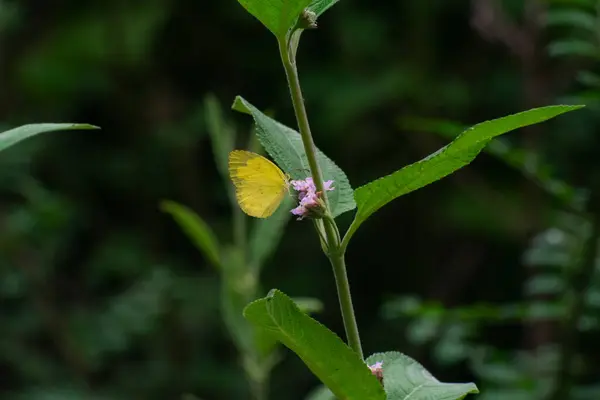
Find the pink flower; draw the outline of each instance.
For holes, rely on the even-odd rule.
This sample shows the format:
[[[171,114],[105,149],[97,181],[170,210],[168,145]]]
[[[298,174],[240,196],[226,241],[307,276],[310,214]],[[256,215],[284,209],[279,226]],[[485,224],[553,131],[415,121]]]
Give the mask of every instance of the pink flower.
[[[377,362],[374,364],[369,366],[370,370],[374,373],[377,371],[382,369],[383,363],[384,362]]]
[[[316,193],[312,191],[307,192],[299,194],[300,201],[298,206],[292,210],[291,209],[292,214],[299,216],[299,220],[303,219],[303,218],[308,216],[311,210],[315,208],[320,206],[320,200]]]
[[[291,180],[290,183],[294,189],[295,190],[299,192],[306,192],[310,190],[315,191],[317,191],[316,190],[312,181],[308,182],[309,177],[307,180]]]
[[[312,177],[308,177],[303,180],[294,180],[290,181],[291,186],[298,192],[299,205],[291,211],[293,215],[299,216],[298,220],[300,220],[311,215],[318,216],[323,210],[324,205],[321,199],[322,193],[318,192],[313,181]],[[335,189],[332,186],[333,180],[324,181],[324,191],[331,191]]]
[[[383,378],[383,362],[376,362],[375,364],[368,366],[372,373],[372,374],[376,376],[379,381],[382,382]]]
[[[291,213],[299,217],[298,220],[302,220],[303,218],[307,216],[309,211],[305,207],[300,205],[300,206],[297,207],[291,210]]]
[[[300,200],[300,206],[307,207],[305,208],[310,208],[315,207],[319,205],[319,199],[318,195],[314,192],[307,192],[305,196]]]

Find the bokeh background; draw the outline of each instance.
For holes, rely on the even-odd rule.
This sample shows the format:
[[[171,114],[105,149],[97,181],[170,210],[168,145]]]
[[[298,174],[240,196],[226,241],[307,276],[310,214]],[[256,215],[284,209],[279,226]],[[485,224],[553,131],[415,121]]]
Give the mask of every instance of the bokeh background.
[[[235,1],[165,0],[1,1],[0,6],[0,122],[4,128],[35,122],[83,122],[101,126],[100,131],[58,132],[35,138],[0,154],[0,399],[179,399],[187,395],[207,399],[251,399],[238,351],[221,316],[221,276],[158,204],[167,198],[188,206],[204,219],[222,243],[232,241],[232,212],[227,195],[228,183],[219,175],[209,134],[207,104],[220,104],[224,120],[237,134],[237,147],[244,147],[251,132],[251,119],[229,110],[234,97],[239,94],[292,127],[296,126],[274,37]],[[343,0],[319,19],[319,29],[304,33],[299,53],[300,75],[317,145],[343,168],[355,188],[438,150],[458,128],[541,105],[564,103],[588,104],[587,108],[502,137],[502,151],[482,154],[472,165],[443,180],[391,203],[365,223],[351,241],[347,263],[366,354],[397,349],[419,360],[442,381],[476,381],[486,399],[550,399],[560,377],[572,378],[570,399],[600,399],[598,329],[600,286],[593,268],[582,275],[582,255],[594,223],[576,212],[586,208],[585,193],[593,193],[600,169],[597,102],[600,79],[593,73],[600,53],[597,1],[491,0],[370,1]],[[332,274],[310,223],[290,221],[276,251],[263,268],[261,288],[278,288],[292,296],[318,298],[324,307],[313,316],[343,336]],[[270,398],[302,399],[319,384],[296,356],[282,348],[270,381]],[[557,196],[547,193],[551,176],[583,191]],[[560,367],[565,353],[575,361],[572,368]],[[565,340],[561,320],[574,327]],[[352,215],[344,215],[340,223],[347,227]]]

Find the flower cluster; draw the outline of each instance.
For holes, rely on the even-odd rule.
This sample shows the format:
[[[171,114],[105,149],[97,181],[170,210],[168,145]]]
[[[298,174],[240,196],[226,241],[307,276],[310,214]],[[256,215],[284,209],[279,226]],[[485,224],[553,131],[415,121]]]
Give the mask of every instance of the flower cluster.
[[[302,219],[309,216],[317,216],[324,211],[324,204],[322,200],[322,193],[317,191],[312,177],[308,177],[303,180],[294,180],[290,181],[291,186],[298,192],[298,197],[299,203],[297,207],[291,210],[291,213],[299,217],[298,220]],[[324,181],[324,191],[331,191],[335,189],[332,186],[333,180]]]
[[[381,383],[383,380],[383,362],[376,362],[375,364],[371,365],[368,366],[372,373],[372,374],[376,376]]]

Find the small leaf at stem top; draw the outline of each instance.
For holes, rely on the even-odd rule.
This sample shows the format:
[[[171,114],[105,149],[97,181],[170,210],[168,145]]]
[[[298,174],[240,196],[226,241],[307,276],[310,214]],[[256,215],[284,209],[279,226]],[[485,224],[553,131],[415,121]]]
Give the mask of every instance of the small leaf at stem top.
[[[239,3],[251,14],[255,17],[279,39],[281,40],[285,38],[289,30],[293,28],[302,12],[311,2],[311,0],[238,0]]]

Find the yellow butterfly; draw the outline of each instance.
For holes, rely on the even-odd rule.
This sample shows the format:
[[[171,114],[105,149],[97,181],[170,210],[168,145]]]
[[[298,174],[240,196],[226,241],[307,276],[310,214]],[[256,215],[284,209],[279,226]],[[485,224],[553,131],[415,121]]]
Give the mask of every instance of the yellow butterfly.
[[[274,163],[262,156],[252,152],[241,150],[234,150],[229,153],[229,169],[230,177],[236,189],[236,196],[238,203],[243,211],[248,215],[259,218],[266,218],[272,215],[282,202],[288,187],[289,177],[278,167]]]

